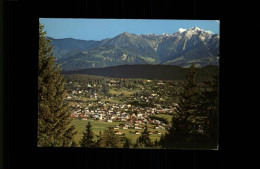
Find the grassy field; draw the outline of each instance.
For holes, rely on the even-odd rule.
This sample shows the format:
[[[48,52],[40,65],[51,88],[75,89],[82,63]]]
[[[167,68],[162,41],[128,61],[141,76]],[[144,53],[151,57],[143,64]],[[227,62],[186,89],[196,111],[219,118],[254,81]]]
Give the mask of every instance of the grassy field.
[[[87,123],[90,121],[90,122],[92,126],[93,131],[95,135],[99,135],[99,131],[101,131],[103,132],[106,128],[118,125],[122,122],[112,122],[112,123],[96,120],[83,120],[73,119],[72,123],[70,124],[75,126],[77,131],[78,131],[77,135],[75,137],[76,141],[78,141],[82,138],[83,134],[84,130],[85,131]],[[95,140],[97,139],[95,136]]]
[[[106,102],[115,103],[120,103],[122,102],[118,100],[113,98],[114,99],[101,99],[102,102]]]
[[[119,95],[122,93],[123,95],[127,97],[132,95],[138,92],[140,90],[138,89],[131,90],[125,89],[121,89],[123,88],[119,89],[109,89],[109,92],[110,94]]]
[[[89,121],[91,122],[92,128],[95,135],[99,135],[99,131],[103,131],[102,132],[108,127],[112,127],[118,125],[123,122],[112,122],[112,123],[96,120],[83,120],[73,119],[72,124],[70,124],[75,126],[77,131],[78,131],[77,135],[75,136],[75,140],[78,142],[82,137],[86,126]],[[129,138],[133,144],[135,143],[137,138],[141,136],[141,134],[133,134],[128,132],[132,132],[139,131],[140,133],[144,130],[140,129],[117,129],[114,131],[120,131],[121,133],[125,133],[125,137]],[[157,139],[159,142],[161,134],[151,134],[150,137],[152,141],[155,141]],[[155,126],[153,125],[148,125],[148,130],[152,132],[156,131],[160,132],[164,134],[166,132],[165,130],[155,129],[151,129],[149,128]],[[98,140],[96,136],[94,140]]]
[[[119,129],[114,131],[120,131],[121,133],[125,133],[125,137],[129,138],[133,144],[136,142],[137,138],[141,136],[141,134],[133,134],[128,132],[130,132],[139,131],[140,133],[144,130],[140,129],[139,130],[133,129]],[[157,139],[157,141],[159,141],[161,136],[160,134],[151,134],[150,137],[153,142]],[[161,132],[163,134],[165,134],[166,131],[165,130],[153,129],[149,129],[147,130],[152,132],[156,131]]]
[[[170,123],[172,119],[172,115],[164,114],[155,114],[154,116],[162,118],[164,118]]]
[[[92,101],[97,101],[97,99],[93,98],[82,97],[82,96],[78,98],[78,100],[91,102]]]

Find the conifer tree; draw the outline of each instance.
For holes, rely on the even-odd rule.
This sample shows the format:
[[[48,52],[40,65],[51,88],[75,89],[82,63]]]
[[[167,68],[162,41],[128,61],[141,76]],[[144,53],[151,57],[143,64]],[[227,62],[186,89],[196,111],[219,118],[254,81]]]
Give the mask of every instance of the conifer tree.
[[[76,134],[74,126],[70,126],[71,120],[70,114],[68,111],[68,107],[64,100],[66,96],[66,91],[64,88],[64,80],[61,74],[61,68],[55,62],[55,58],[53,55],[51,41],[46,39],[46,32],[43,31],[43,25],[39,24],[39,48],[38,83],[38,139],[38,146],[71,146],[73,136]]]
[[[81,140],[80,141],[80,146],[83,147],[87,147],[89,148],[94,147],[95,142],[93,141],[94,137],[94,134],[92,130],[92,126],[89,121],[87,125],[86,124],[86,129],[84,133],[83,132],[83,136]]]
[[[212,145],[216,147],[218,143],[218,124],[219,102],[219,79],[218,75],[214,76],[213,75],[214,79],[213,82],[208,85],[213,89],[204,94],[206,95],[206,97],[210,98],[208,110],[209,110],[207,121],[208,123],[207,127],[205,129],[211,139],[211,141]]]
[[[71,146],[72,147],[78,147],[78,143],[77,142],[73,140]]]
[[[130,139],[126,137],[124,137],[124,141],[123,148],[130,148],[132,145],[132,143]]]
[[[198,106],[198,110],[197,112],[200,117],[198,123],[200,124],[202,133],[204,138],[202,143],[203,144],[209,146],[211,147],[209,148],[216,148],[218,143],[218,97],[219,93],[218,80],[218,75],[214,75],[213,77],[213,81],[208,81],[204,82],[205,86],[205,90],[201,93],[199,100]]]
[[[141,134],[141,136],[137,139],[136,143],[136,147],[147,148],[151,148],[153,145],[151,140],[149,136],[149,130],[148,132],[147,124],[144,128],[144,130]]]
[[[154,141],[154,147],[156,148],[160,148],[160,145],[157,139]]]
[[[103,136],[102,144],[100,144],[104,147],[112,148],[116,148],[120,147],[120,140],[118,136],[118,134],[117,136],[113,130],[114,129],[110,127],[104,131]]]
[[[162,147],[169,148],[188,148],[191,146],[192,134],[195,130],[193,122],[193,116],[196,112],[197,108],[197,104],[196,104],[198,96],[197,85],[197,75],[194,64],[191,64],[193,65],[189,68],[189,72],[186,77],[186,81],[184,83],[182,87],[183,89],[180,95],[181,97],[179,104],[176,111],[176,115],[173,115],[171,123],[171,127],[168,129],[168,133],[161,137],[160,143]]]
[[[96,135],[96,136],[98,139],[95,144],[95,147],[98,148],[105,146],[103,144],[103,138],[102,133],[103,132],[99,131],[99,135]]]

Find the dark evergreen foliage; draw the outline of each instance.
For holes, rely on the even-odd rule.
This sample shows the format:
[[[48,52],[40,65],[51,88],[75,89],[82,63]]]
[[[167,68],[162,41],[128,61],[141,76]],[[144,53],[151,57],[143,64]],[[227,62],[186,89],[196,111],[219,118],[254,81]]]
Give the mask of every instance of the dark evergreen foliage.
[[[214,80],[204,82],[205,86],[205,90],[201,93],[199,100],[198,107],[198,115],[202,118],[199,118],[198,122],[200,126],[199,130],[201,130],[204,137],[203,142],[200,143],[210,148],[216,149],[218,145],[218,120],[219,108],[218,110],[219,102],[219,80],[218,75],[213,75]]]
[[[196,129],[193,123],[194,121],[194,116],[193,116],[196,112],[197,108],[197,104],[196,103],[198,98],[197,83],[197,75],[194,64],[190,67],[188,75],[187,73],[186,80],[183,85],[183,90],[181,93],[181,99],[177,108],[176,114],[172,118],[171,126],[166,134],[162,137],[160,142],[163,147],[168,148],[189,148],[193,147],[192,144],[192,134]]]
[[[83,136],[81,140],[80,141],[80,145],[81,147],[85,147],[89,148],[94,147],[95,143],[93,140],[94,138],[94,134],[92,130],[92,126],[89,121],[87,125],[86,124],[86,129],[84,133],[83,131]]]
[[[132,143],[130,139],[126,137],[124,137],[124,141],[123,148],[128,148],[132,147]]]
[[[120,140],[119,138],[115,133],[113,129],[113,128],[110,127],[104,131],[101,143],[101,145],[100,143],[101,147],[110,148],[119,148],[120,146]]]
[[[95,142],[95,147],[98,148],[102,147],[103,142],[103,138],[102,133],[103,132],[99,131],[99,135],[97,135],[95,136],[99,139]]]
[[[135,147],[146,148],[152,148],[153,146],[153,144],[149,136],[149,132],[147,126],[147,124],[144,128],[144,130],[141,134],[141,135],[136,141]]]
[[[73,137],[76,133],[73,126],[70,126],[71,119],[68,110],[68,106],[65,104],[64,99],[66,96],[66,91],[64,88],[64,81],[59,65],[55,64],[55,58],[52,52],[52,45],[50,44],[50,40],[46,40],[46,32],[43,32],[43,27],[41,24],[39,27],[39,58],[38,81],[38,99],[39,104],[38,111],[38,146],[71,146],[72,140],[73,142]]]
[[[71,147],[79,147],[78,143],[74,141],[72,141]]]
[[[218,76],[213,76],[213,80],[204,82],[204,90],[198,90],[196,76],[196,72],[194,66],[191,66],[185,82],[183,86],[183,90],[181,93],[181,98],[177,109],[177,113],[172,119],[171,126],[166,134],[161,136],[160,145],[164,148],[177,148],[182,149],[186,148],[193,149],[216,149],[218,142],[218,94],[219,90],[218,85]]]
[[[178,66],[170,65],[149,65],[139,64],[137,65],[126,65],[114,66],[102,68],[84,69],[72,71],[63,71],[62,73],[66,75],[67,74],[77,74],[77,76],[79,76],[78,74],[83,74],[101,76],[113,78],[137,78],[157,80],[185,80],[187,74],[189,70],[188,68],[183,68]],[[202,81],[211,80],[212,78],[212,74],[216,74],[218,72],[219,68],[216,66],[211,65],[201,68],[196,68],[197,73],[198,75],[197,79],[198,81]]]

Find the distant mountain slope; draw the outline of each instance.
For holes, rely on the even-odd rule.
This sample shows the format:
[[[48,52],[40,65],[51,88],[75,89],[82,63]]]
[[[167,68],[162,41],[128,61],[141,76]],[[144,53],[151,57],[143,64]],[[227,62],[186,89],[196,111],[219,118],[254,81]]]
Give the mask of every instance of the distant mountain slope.
[[[51,37],[47,37],[47,38],[52,40],[52,42],[51,42],[54,47],[53,51],[56,58],[59,59],[65,56],[67,56],[67,57],[82,51],[86,50],[91,49],[99,45],[100,43],[100,41],[89,40],[89,41],[84,40],[80,40],[71,38],[57,39],[55,39]]]
[[[188,29],[179,29],[179,31],[172,34],[154,35],[156,34],[140,35],[132,34],[125,32],[113,38],[105,39],[101,41],[90,41],[78,40],[69,38],[65,39],[53,39],[54,51],[54,55],[58,58],[57,62],[61,64],[64,70],[73,70],[91,68],[99,68],[120,65],[128,64],[132,65],[137,64],[158,64],[177,65],[183,67],[189,67],[191,63],[195,63],[197,67],[203,67],[209,65],[218,65],[219,62],[217,56],[219,53],[219,35],[201,29],[197,27],[195,27]]]
[[[101,76],[115,78],[140,78],[147,79],[168,80],[185,80],[186,76],[188,72],[188,68],[183,68],[178,66],[170,65],[119,65],[121,66],[116,66],[103,68],[99,68],[85,69],[74,71],[64,71],[61,73],[66,74],[83,74]],[[199,81],[208,80],[212,78],[212,75],[218,74],[219,69],[218,66],[214,66],[210,65],[202,68],[197,68],[198,74],[198,79]]]

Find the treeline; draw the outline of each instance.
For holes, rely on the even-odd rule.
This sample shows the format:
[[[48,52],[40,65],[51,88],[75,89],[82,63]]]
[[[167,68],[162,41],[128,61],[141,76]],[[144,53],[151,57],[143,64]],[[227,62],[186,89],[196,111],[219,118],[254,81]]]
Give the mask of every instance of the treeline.
[[[106,77],[92,75],[82,74],[62,74],[67,81],[67,82],[70,81],[74,81],[87,83],[91,81],[100,81],[106,79]]]
[[[61,73],[66,74],[84,74],[100,76],[108,77],[113,78],[136,78],[158,80],[185,80],[185,77],[188,71],[188,68],[183,68],[178,66],[170,65],[159,65],[140,64],[136,65],[124,65],[101,68],[84,69],[72,71],[65,71]],[[219,69],[218,66],[215,66],[212,65],[201,68],[195,68],[198,72],[198,80],[200,81],[207,80],[212,78],[211,75],[217,73]]]

